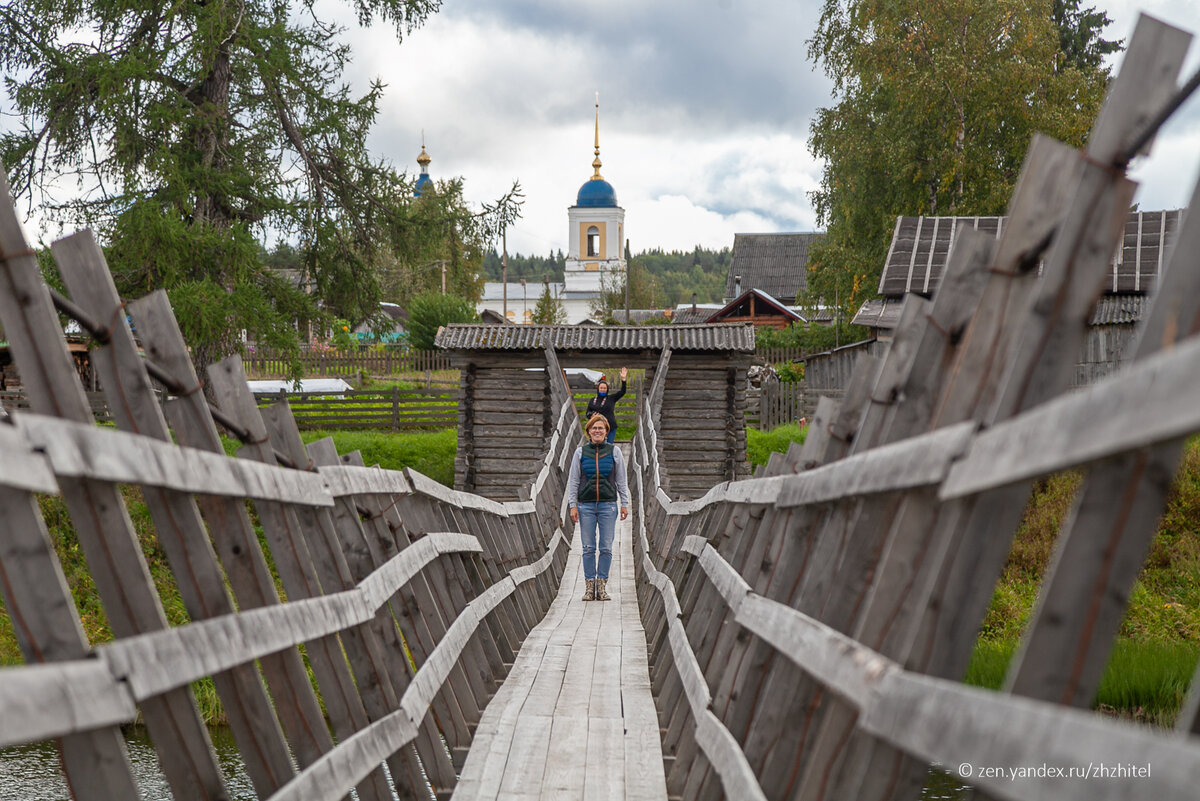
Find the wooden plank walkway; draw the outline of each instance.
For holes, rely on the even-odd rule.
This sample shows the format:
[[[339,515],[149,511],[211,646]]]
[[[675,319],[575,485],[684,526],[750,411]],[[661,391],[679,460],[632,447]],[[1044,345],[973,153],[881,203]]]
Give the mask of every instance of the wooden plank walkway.
[[[580,542],[576,533],[560,590],[545,619],[528,634],[506,681],[485,709],[452,799],[627,799],[637,801],[667,798],[658,721],[650,688],[646,644],[635,589],[630,521],[619,522],[609,587],[613,601],[584,603]]]

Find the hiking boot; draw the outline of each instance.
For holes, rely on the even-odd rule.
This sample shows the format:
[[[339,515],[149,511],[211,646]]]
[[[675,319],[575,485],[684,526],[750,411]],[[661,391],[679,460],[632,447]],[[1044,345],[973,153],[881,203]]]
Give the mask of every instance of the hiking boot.
[[[596,579],[595,596],[595,600],[602,601],[612,600],[606,590],[607,579]]]
[[[596,597],[596,579],[590,579],[586,581],[586,588],[581,600],[586,601],[593,601]]]

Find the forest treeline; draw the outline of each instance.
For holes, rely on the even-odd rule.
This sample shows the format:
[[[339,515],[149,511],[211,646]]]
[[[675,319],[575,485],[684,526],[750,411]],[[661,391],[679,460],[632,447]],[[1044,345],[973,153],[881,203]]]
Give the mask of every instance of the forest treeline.
[[[722,301],[732,250],[728,246],[715,251],[697,246],[691,251],[668,251],[658,248],[638,253],[633,256],[634,269],[641,268],[650,278],[644,294],[645,308],[671,308],[681,303],[690,303],[694,291],[697,303],[714,303]],[[515,254],[508,255],[508,280],[515,283],[523,279],[529,282],[562,282],[564,278],[565,255],[561,249],[544,256]],[[501,281],[502,267],[500,255],[493,249],[484,256],[483,271],[486,282]]]

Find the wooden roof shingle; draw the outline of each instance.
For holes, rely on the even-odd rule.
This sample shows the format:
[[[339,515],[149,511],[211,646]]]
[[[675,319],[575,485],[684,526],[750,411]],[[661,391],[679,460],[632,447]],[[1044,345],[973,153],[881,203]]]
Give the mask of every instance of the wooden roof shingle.
[[[443,327],[434,339],[437,347],[450,350],[541,350],[548,346],[561,350],[627,351],[656,350],[668,347],[681,351],[753,352],[755,348],[755,333],[753,325],[746,323],[723,324],[624,326],[511,325],[454,324]]]
[[[758,289],[787,304],[793,303],[796,296],[807,288],[807,264],[810,246],[825,236],[824,232],[803,233],[736,234],[724,296],[730,300],[751,289]],[[735,276],[740,276],[740,291],[736,286]]]

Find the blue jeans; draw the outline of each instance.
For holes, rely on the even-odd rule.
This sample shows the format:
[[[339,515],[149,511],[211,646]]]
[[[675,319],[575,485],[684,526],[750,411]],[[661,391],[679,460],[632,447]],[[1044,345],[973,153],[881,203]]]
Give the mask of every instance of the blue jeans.
[[[611,429],[608,433],[606,437],[606,442],[609,444],[613,444],[615,441],[615,429]]]
[[[590,580],[596,578],[608,579],[612,556],[612,549],[618,512],[617,502],[582,502],[578,504],[579,524],[582,543],[582,558],[585,579]],[[599,548],[599,556],[597,560],[597,544]]]

